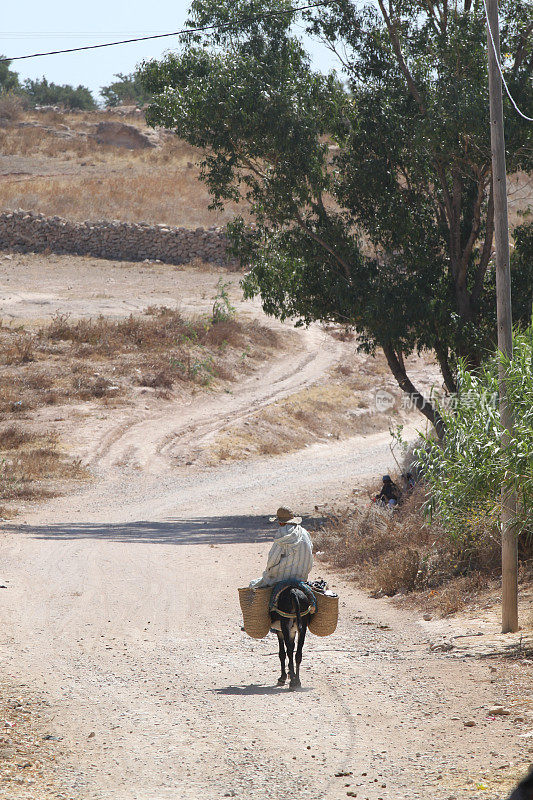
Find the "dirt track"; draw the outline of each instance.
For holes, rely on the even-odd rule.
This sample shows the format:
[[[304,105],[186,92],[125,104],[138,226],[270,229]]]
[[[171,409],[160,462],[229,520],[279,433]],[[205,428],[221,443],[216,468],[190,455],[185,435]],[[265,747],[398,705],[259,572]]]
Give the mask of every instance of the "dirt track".
[[[323,449],[308,460],[296,455],[249,466],[244,476],[237,465],[201,476],[176,476],[165,484],[129,474],[128,503],[112,482],[69,500],[55,501],[36,522],[21,527],[4,542],[4,569],[10,580],[2,639],[5,668],[14,678],[30,680],[52,705],[55,733],[62,736],[73,757],[60,774],[70,797],[130,800],[173,798],[215,800],[223,796],[338,800],[354,790],[362,798],[406,798],[431,796],[466,798],[492,769],[515,758],[518,740],[508,734],[517,727],[507,717],[493,725],[485,721],[486,709],[497,700],[488,665],[429,651],[428,632],[407,615],[366,597],[332,577],[343,597],[342,620],[336,636],[324,640],[310,637],[304,654],[304,691],[294,694],[274,686],[279,666],[273,639],[253,642],[240,631],[236,589],[262,570],[269,530],[264,516],[280,498],[309,507],[312,498],[336,491],[344,454]],[[359,470],[371,471],[387,463],[386,437],[381,435],[359,443]],[[495,781],[508,781],[507,770],[491,774],[491,792],[481,791],[480,796],[493,798],[505,796]],[[346,778],[334,777],[337,772],[354,772]],[[478,726],[463,727],[471,718]]]
[[[185,410],[178,419],[171,414],[80,431],[77,440],[95,469],[95,482],[74,497],[57,499],[25,518],[2,539],[2,576],[8,581],[0,636],[4,673],[15,682],[27,682],[51,704],[55,730],[71,754],[57,772],[66,797],[87,800],[216,800],[220,797],[335,800],[356,794],[360,798],[503,798],[514,774],[526,768],[528,756],[513,716],[487,721],[487,708],[499,699],[488,664],[450,653],[430,652],[431,626],[380,601],[371,600],[333,575],[327,577],[342,593],[342,619],[336,636],[321,640],[311,636],[304,651],[303,690],[294,694],[274,686],[279,666],[273,638],[254,643],[241,632],[236,588],[262,572],[270,531],[265,517],[282,502],[309,514],[319,504],[341,497],[366,478],[390,467],[388,432],[314,446],[297,453],[201,470],[180,465],[180,447],[189,437],[208,436],[221,424],[317,379],[341,355],[343,347],[313,330],[292,353],[272,363],[260,380],[250,379],[220,404],[219,398]],[[5,797],[32,797],[22,784]],[[326,574],[318,564],[313,575]]]

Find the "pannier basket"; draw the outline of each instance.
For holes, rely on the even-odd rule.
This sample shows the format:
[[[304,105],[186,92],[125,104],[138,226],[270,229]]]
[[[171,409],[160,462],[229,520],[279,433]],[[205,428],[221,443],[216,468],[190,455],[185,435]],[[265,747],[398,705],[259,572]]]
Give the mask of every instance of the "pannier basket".
[[[269,610],[269,604],[272,587],[253,589],[247,587],[238,589],[240,605],[243,614],[244,626],[245,632],[251,637],[257,639],[264,638],[269,632],[271,624],[271,620]]]
[[[328,636],[334,633],[336,629],[338,621],[338,607],[339,599],[338,595],[331,593],[325,594],[311,587],[316,596],[317,604],[317,612],[310,617],[308,626],[311,633],[318,636]]]

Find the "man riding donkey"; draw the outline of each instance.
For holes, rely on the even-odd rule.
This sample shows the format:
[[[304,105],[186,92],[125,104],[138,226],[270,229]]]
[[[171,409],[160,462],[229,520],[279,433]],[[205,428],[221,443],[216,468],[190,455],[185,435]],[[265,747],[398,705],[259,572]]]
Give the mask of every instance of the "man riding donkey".
[[[274,517],[270,517],[270,522],[277,522],[281,529],[275,539],[268,556],[266,568],[261,578],[251,581],[250,588],[259,588],[275,585],[284,580],[306,581],[313,565],[312,544],[309,534],[301,524],[303,518],[294,516],[288,508],[279,507]]]
[[[309,616],[316,611],[316,601],[314,593],[305,582],[313,565],[312,543],[309,534],[301,525],[302,517],[295,517],[288,508],[280,507],[270,521],[277,522],[280,529],[269,552],[266,569],[260,579],[253,580],[250,584],[251,589],[273,587],[269,606],[272,631],[277,633],[279,644],[279,654],[281,665],[281,674],[277,685],[284,685],[287,678],[285,663],[286,651],[288,656],[291,689],[301,686],[299,674],[303,647]],[[296,634],[298,634],[298,643],[296,653],[296,671],[294,667],[293,658]]]

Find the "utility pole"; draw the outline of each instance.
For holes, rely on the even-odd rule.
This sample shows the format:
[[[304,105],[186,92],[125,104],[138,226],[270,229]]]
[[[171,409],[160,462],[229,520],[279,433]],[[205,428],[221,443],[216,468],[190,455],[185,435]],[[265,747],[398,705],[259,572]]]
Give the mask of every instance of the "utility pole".
[[[503,118],[502,81],[498,66],[501,62],[499,36],[498,0],[486,0],[488,23],[491,27],[487,29],[492,167],[492,176],[494,196],[495,242],[498,349],[507,358],[512,359],[512,325],[509,244],[504,125]],[[502,556],[502,633],[518,631],[518,546],[514,522],[516,506],[516,499],[510,487],[504,485],[501,492]],[[500,416],[503,428],[502,444],[505,449],[509,447],[513,429],[513,415],[508,403],[506,388],[506,365],[499,362],[499,400]]]

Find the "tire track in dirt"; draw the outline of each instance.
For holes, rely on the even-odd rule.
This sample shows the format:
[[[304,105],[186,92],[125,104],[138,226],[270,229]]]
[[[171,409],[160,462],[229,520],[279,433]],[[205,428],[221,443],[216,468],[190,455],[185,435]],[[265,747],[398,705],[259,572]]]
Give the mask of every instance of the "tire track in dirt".
[[[229,423],[241,422],[260,409],[317,382],[342,357],[343,345],[315,325],[309,330],[301,332],[300,347],[296,353],[284,353],[268,362],[251,377],[239,383],[230,394],[221,394],[198,401],[192,400],[186,405],[169,404],[164,413],[123,422],[102,434],[83,458],[89,466],[102,470],[116,465],[141,467],[152,472],[165,469],[169,459],[178,459],[182,451],[191,444],[201,448],[206,440]]]

